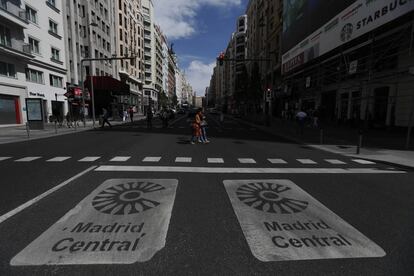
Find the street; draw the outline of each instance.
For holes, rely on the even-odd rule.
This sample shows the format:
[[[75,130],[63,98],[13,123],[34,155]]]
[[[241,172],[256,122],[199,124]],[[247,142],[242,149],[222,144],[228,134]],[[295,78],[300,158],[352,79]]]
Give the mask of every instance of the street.
[[[266,133],[227,117],[222,124],[218,115],[211,114],[206,118],[209,123],[208,133],[211,143],[190,145],[191,130],[185,114],[171,121],[168,128],[162,128],[161,120],[155,119],[151,130],[146,129],[146,121],[37,140],[0,145],[1,198],[0,207],[0,275],[414,275],[413,253],[414,201],[413,172],[408,169],[325,152]],[[291,239],[294,235],[275,234],[273,250],[279,250],[284,257],[256,257],[253,248],[262,242],[260,230],[248,230],[259,208],[271,215],[278,212],[257,203],[237,201],[231,196],[232,183],[227,180],[233,180],[237,183],[280,183],[292,189],[299,186],[296,196],[306,197],[306,205],[296,210],[299,203],[287,205],[290,209],[282,213],[283,221],[313,229],[309,231],[314,237],[317,230],[334,228],[339,237],[345,237],[342,248],[330,250],[332,244],[313,243],[314,247],[303,238]],[[126,190],[119,198],[131,203],[142,194],[135,190],[140,184],[158,194],[136,203],[136,207],[101,205],[117,186]],[[108,237],[107,246],[99,243],[101,253],[95,256],[98,246],[93,250],[88,242],[106,238],[109,232],[116,232],[113,243]],[[141,234],[133,246],[123,240],[134,231]],[[348,241],[359,244],[358,250],[341,251]],[[277,195],[261,194],[263,199],[273,202]],[[76,234],[73,239],[61,234],[57,229],[64,231]],[[130,220],[119,219],[128,214],[135,217]],[[88,204],[90,197],[95,201],[94,206]],[[36,241],[40,236],[41,246],[37,246]],[[250,218],[243,208],[249,208]],[[106,214],[94,215],[96,210]],[[289,254],[283,250],[289,246]]]

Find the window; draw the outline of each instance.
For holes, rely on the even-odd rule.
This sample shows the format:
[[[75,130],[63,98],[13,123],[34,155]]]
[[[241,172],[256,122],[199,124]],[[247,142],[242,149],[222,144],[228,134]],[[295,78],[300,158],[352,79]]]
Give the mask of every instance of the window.
[[[56,61],[60,61],[60,50],[59,50],[55,48],[51,48],[51,58]]]
[[[33,38],[29,37],[29,41],[30,49],[31,53],[40,54],[40,52],[39,41]]]
[[[38,23],[37,16],[37,11],[27,6],[26,7],[26,16],[27,20],[28,20],[36,24]]]
[[[7,28],[1,25],[0,26],[0,45],[7,46],[7,47],[11,47],[11,39],[10,30]]]
[[[53,6],[56,7],[56,0],[47,0],[47,4],[48,3]]]
[[[54,34],[58,34],[58,24],[54,22],[51,20],[49,20],[49,32],[53,33]]]
[[[63,79],[64,78],[60,77],[50,74],[49,76],[50,82],[50,86],[61,88],[63,87]]]
[[[43,78],[43,72],[27,68],[26,71],[26,80],[28,81],[37,83],[42,84],[44,83]]]
[[[4,63],[6,62],[0,62],[0,74],[1,76],[12,77],[16,77],[15,67],[14,64]]]

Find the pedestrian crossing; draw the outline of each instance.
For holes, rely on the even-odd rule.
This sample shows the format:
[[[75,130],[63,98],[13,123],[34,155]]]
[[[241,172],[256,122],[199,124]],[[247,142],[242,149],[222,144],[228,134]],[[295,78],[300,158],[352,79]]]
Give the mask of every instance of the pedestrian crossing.
[[[37,161],[44,161],[48,163],[61,163],[73,160],[77,160],[74,162],[86,163],[101,162],[113,162],[119,163],[131,161],[133,158],[133,162],[154,163],[159,163],[167,161],[179,164],[187,163],[187,164],[201,161],[210,164],[214,164],[237,163],[247,165],[263,164],[274,165],[341,165],[375,165],[376,163],[372,161],[361,159],[349,159],[345,160],[333,159],[325,159],[317,160],[306,158],[300,158],[287,160],[280,158],[265,158],[260,160],[252,158],[225,158],[221,157],[195,158],[187,156],[182,156],[170,158],[171,157],[153,156],[115,156],[111,157],[95,156],[85,156],[79,159],[71,156],[57,156],[53,157],[31,156],[19,157],[3,156],[5,157],[0,156],[0,162],[10,161],[20,163],[25,163]]]

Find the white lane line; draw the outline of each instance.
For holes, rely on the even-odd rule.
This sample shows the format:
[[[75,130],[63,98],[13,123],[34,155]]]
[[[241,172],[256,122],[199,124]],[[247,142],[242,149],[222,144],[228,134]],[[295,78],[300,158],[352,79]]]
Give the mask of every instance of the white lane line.
[[[268,159],[269,162],[273,164],[287,164],[287,162],[285,160],[281,159]]]
[[[131,157],[132,156],[117,156],[113,158],[109,161],[112,162],[124,162],[128,161]]]
[[[209,163],[224,163],[224,160],[221,158],[208,158],[207,161]]]
[[[177,157],[175,160],[176,163],[190,163],[192,162],[192,158],[190,157]]]
[[[141,161],[146,162],[159,162],[161,159],[161,157],[146,157]]]
[[[82,159],[78,160],[78,162],[93,162],[101,158],[102,157],[96,156],[89,156],[87,157],[86,157]]]
[[[256,164],[256,161],[254,159],[248,158],[239,158],[238,161],[243,164]]]
[[[17,162],[29,162],[42,158],[40,157],[27,157],[20,159],[14,161]]]
[[[298,159],[296,160],[302,164],[317,164],[316,162],[310,159]]]
[[[177,173],[175,172],[192,173],[221,173],[225,174],[229,173],[264,174],[401,174],[406,173],[406,171],[384,170],[373,168],[331,168],[235,168],[213,167],[190,167],[168,166],[100,166],[94,171],[109,172],[170,172]]]
[[[0,161],[3,161],[9,159],[13,158],[11,157],[0,157]]]
[[[48,160],[45,162],[62,162],[67,160],[71,158],[72,157],[67,156],[65,157],[61,156],[63,157],[56,157]]]
[[[92,166],[69,179],[54,187],[40,195],[30,200],[11,211],[5,214],[0,217],[0,224],[2,223],[11,217],[15,215],[34,204],[52,193],[58,190],[67,185],[76,179],[93,170],[97,168],[97,166]]]
[[[335,159],[325,159],[325,161],[331,164],[338,165],[346,164],[345,162]]]
[[[353,159],[352,161],[357,163],[365,165],[369,165],[376,164],[376,163],[371,161],[360,159]]]

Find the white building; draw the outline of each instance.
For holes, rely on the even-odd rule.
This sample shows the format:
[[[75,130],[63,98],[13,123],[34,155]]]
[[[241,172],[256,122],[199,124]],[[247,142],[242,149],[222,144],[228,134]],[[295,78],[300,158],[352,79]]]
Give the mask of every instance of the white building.
[[[178,105],[181,106],[183,102],[183,80],[184,74],[179,70],[177,70],[176,73],[175,78],[176,76],[176,93]]]
[[[63,25],[62,4],[60,0],[37,1],[29,0],[20,5],[20,1],[2,0],[0,6],[0,124],[19,124],[27,122],[25,98],[41,98],[43,111],[43,121],[48,121],[49,116],[53,114],[57,116],[63,116],[67,110],[66,98],[64,97],[66,80],[65,47],[65,42]]]

